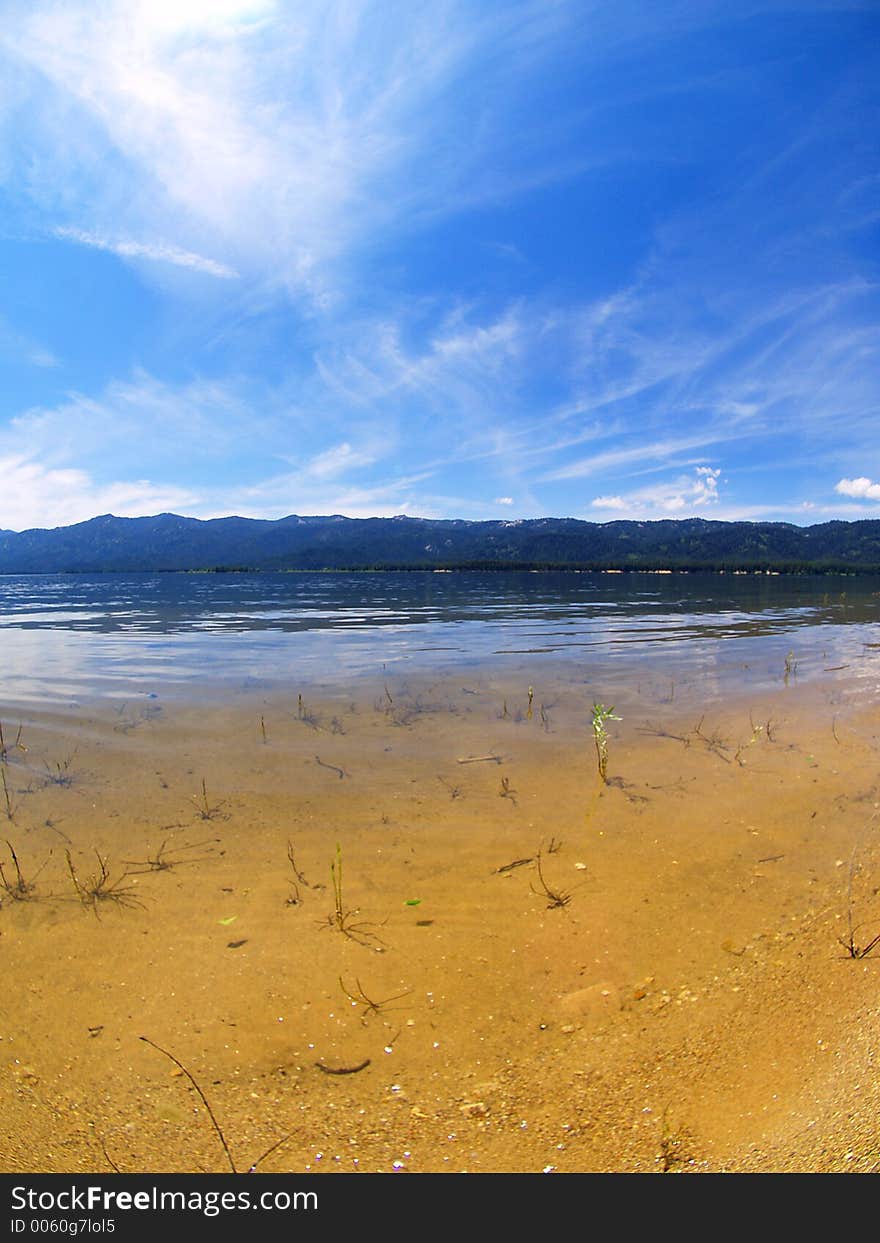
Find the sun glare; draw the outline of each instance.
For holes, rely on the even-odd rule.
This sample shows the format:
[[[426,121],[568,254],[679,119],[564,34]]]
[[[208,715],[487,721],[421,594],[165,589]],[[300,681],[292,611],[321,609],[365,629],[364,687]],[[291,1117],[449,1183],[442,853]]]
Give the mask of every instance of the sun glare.
[[[276,8],[276,0],[181,0],[142,0],[138,5],[138,23],[158,34],[169,35],[215,29],[238,24],[244,25],[268,17]]]

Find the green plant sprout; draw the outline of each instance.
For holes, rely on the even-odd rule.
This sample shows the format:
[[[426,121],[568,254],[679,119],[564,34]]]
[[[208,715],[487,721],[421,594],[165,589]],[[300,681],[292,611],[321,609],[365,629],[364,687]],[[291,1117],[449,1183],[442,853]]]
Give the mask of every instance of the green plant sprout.
[[[620,716],[615,716],[613,706],[607,707],[602,703],[594,702],[591,721],[596,749],[598,772],[602,782],[607,785],[608,737],[605,723],[610,720],[621,720]]]
[[[350,940],[378,952],[383,952],[384,948],[383,941],[371,930],[376,926],[368,922],[353,922],[354,917],[360,913],[358,909],[346,910],[343,898],[342,867],[342,855],[341,846],[337,842],[335,859],[331,861],[330,867],[334,898],[334,913],[328,916],[325,926],[334,927]]]

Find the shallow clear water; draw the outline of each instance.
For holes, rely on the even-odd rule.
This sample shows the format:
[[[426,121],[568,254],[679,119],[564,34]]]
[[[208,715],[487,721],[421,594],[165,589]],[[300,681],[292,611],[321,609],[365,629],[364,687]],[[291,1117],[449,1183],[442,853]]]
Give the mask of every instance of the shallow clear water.
[[[188,574],[0,577],[0,640],[3,656],[2,697],[8,702],[61,702],[106,695],[190,693],[212,687],[225,691],[313,684],[331,688],[390,671],[422,674],[479,666],[495,674],[562,667],[615,681],[643,676],[712,678],[718,685],[779,681],[788,655],[801,679],[845,663],[857,674],[874,680],[880,661],[880,579],[857,577],[551,572],[411,573]]]

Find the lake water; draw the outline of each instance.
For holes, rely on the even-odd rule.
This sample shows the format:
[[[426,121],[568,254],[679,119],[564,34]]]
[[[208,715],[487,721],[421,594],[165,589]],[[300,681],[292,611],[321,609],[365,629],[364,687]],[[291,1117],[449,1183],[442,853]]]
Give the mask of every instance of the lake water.
[[[872,691],[880,682],[880,580],[866,577],[550,572],[195,574],[0,577],[0,635],[3,657],[2,696],[7,703],[68,703],[93,697],[247,692],[306,686],[341,689],[362,678],[481,670],[499,678],[560,674],[612,686],[648,676],[686,684],[696,679],[719,695],[727,687],[778,683],[786,668],[802,680],[844,665]]]

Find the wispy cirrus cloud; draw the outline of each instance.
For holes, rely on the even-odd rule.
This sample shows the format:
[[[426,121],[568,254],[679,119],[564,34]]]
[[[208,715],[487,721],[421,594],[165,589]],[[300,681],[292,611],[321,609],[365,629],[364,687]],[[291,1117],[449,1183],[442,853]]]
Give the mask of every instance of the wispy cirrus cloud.
[[[369,0],[329,6],[321,0],[168,4],[163,0],[104,0],[100,3],[45,0],[37,5],[20,3],[0,34],[0,51],[11,68],[19,119],[27,113],[30,147],[37,153],[21,183],[62,236],[111,250],[122,257],[158,258],[218,275],[237,271],[323,303],[334,294],[340,261],[350,260],[352,247],[424,211],[460,210],[462,190],[490,177],[485,156],[494,149],[493,181],[504,166],[512,178],[526,142],[540,152],[538,124],[509,142],[500,116],[514,107],[518,76],[561,39],[574,17],[567,2],[552,8],[526,0],[481,13],[460,0],[399,6],[391,22],[384,6]],[[476,82],[495,93],[497,117],[477,104]]]
[[[305,469],[309,476],[319,479],[332,479],[353,470],[360,470],[373,464],[383,454],[377,447],[356,449],[347,441],[320,452],[306,464]]]
[[[627,476],[647,464],[654,468],[660,463],[676,456],[717,443],[726,437],[719,433],[647,442],[621,449],[610,450],[581,459],[548,473],[545,478],[551,481],[585,477],[622,470]]]
[[[26,147],[10,141],[9,171],[53,230],[62,228],[69,239],[99,238],[120,257],[157,257],[210,255],[205,262],[306,296],[324,307],[349,285],[351,264],[389,239],[448,216],[511,201],[589,172],[655,161],[669,168],[684,162],[680,133],[639,125],[621,143],[617,114],[636,114],[652,100],[698,89],[722,97],[737,87],[736,74],[709,73],[688,42],[763,15],[786,14],[792,4],[773,0],[731,13],[723,3],[665,5],[662,14],[642,0],[623,1],[611,12],[573,0],[508,0],[480,5],[464,0],[396,5],[392,21],[382,0],[299,0],[295,6],[276,0],[96,0],[13,0],[0,40],[7,67],[9,125],[26,126]],[[510,263],[530,261],[521,244],[491,234],[479,243]],[[550,107],[535,110],[534,99],[548,94],[548,72],[555,80]],[[678,59],[665,57],[676,46],[687,49]],[[817,5],[803,0],[794,7],[809,12]]]
[[[10,358],[22,359],[29,366],[40,368],[55,368],[59,361],[53,352],[28,335],[12,327],[0,317],[0,353]]]
[[[317,375],[327,390],[358,406],[386,406],[389,401],[422,403],[422,407],[462,412],[471,417],[498,404],[498,381],[510,384],[525,352],[529,349],[533,328],[515,304],[494,315],[474,313],[461,306],[453,308],[415,344],[406,342],[406,326],[402,320],[383,318],[349,325],[344,343],[322,349],[316,356]]]
[[[196,270],[221,279],[234,279],[239,275],[234,269],[198,254],[161,242],[147,243],[101,236],[71,227],[58,227],[53,231],[56,237],[89,247],[113,253],[126,258],[143,259]]]
[[[172,386],[138,368],[126,380],[115,380],[94,396],[71,391],[56,405],[31,408],[15,416],[0,432],[0,452],[21,453],[51,469],[73,466],[122,474],[141,471],[146,463],[151,473],[177,474],[181,468],[216,470],[231,453],[242,459],[276,428],[269,416],[255,418],[249,400],[252,390],[243,391],[239,382],[200,378]]]
[[[48,373],[40,387],[27,371],[20,398],[6,392],[0,454],[21,455],[38,473],[75,471],[84,495],[144,476],[159,493],[188,496],[189,512],[415,512],[460,516],[602,513],[718,513],[820,512],[874,501],[880,293],[870,242],[876,179],[868,158],[880,118],[869,40],[860,37],[868,0],[757,0],[748,4],[624,1],[609,7],[572,0],[414,0],[389,12],[382,0],[12,0],[0,37],[5,89],[0,109],[0,180],[6,191],[5,241],[23,241],[21,268],[0,297],[17,342],[51,341],[31,362]],[[25,327],[26,309],[66,298],[66,320],[58,336]],[[120,308],[132,319],[112,358],[104,342]],[[825,481],[861,482],[870,490],[848,494]],[[31,290],[37,250],[49,275]],[[127,270],[96,259],[95,251],[116,255]]]
[[[316,504],[322,512],[336,512],[339,498],[361,509],[373,498],[387,513],[411,509],[418,494],[412,490],[422,473],[388,472],[387,459],[393,445],[389,427],[349,441],[332,440],[337,412],[330,411],[316,427],[310,415],[291,403],[287,392],[232,379],[196,378],[173,386],[140,369],[123,381],[113,381],[96,397],[72,392],[56,405],[25,410],[0,431],[0,471],[4,472],[4,507],[27,526],[57,513],[87,515],[88,505],[117,503],[126,516],[155,512],[155,505],[176,503],[197,517],[215,517],[236,505],[246,515],[264,517],[309,511]]]

